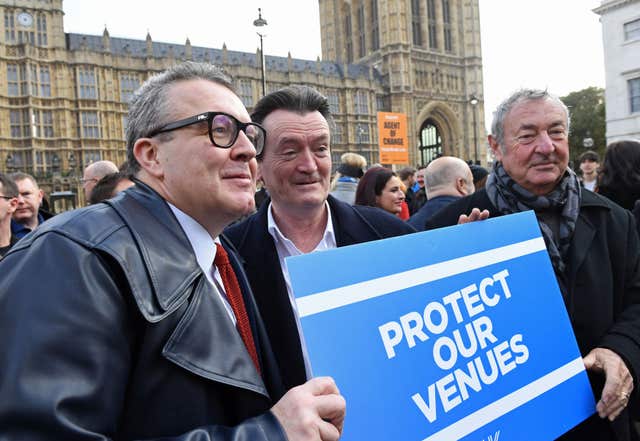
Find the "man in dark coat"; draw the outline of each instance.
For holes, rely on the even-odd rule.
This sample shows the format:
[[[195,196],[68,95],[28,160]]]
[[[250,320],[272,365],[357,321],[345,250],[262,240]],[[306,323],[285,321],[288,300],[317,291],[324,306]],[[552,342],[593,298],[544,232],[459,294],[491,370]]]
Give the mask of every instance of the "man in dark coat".
[[[632,215],[599,195],[582,189],[574,172],[568,168],[569,149],[568,142],[568,110],[561,101],[544,91],[524,90],[517,92],[501,104],[495,113],[489,143],[497,160],[485,188],[444,208],[427,222],[427,229],[456,224],[460,214],[465,214],[476,208],[489,211],[492,217],[528,210],[535,210],[548,251],[592,386],[597,403],[597,413],[563,436],[562,440],[633,440],[638,438],[633,422],[637,393],[634,389],[640,374],[640,266],[639,243]]]
[[[137,184],[110,201],[60,215],[18,243],[0,263],[0,438],[15,440],[161,439],[166,440],[338,440],[346,407],[332,379],[319,377],[285,393],[270,345],[245,276],[231,245],[218,236],[226,225],[252,210],[257,166],[254,156],[264,148],[264,129],[249,121],[249,116],[224,72],[211,65],[187,62],[149,79],[138,91],[131,105],[127,135],[128,160]]]
[[[18,205],[13,214],[11,225],[12,234],[19,239],[25,236],[47,220],[54,216],[42,207],[43,203],[44,193],[40,188],[34,177],[26,173],[20,172],[16,172],[9,175],[14,181],[18,189],[19,194],[18,199]]]
[[[418,230],[423,230],[428,219],[444,207],[456,200],[464,196],[471,194],[475,191],[472,172],[468,164],[464,161],[458,158],[449,156],[442,156],[430,162],[426,169],[425,176],[425,186],[427,197],[427,201],[407,222]]]
[[[330,130],[331,116],[326,98],[310,87],[289,87],[266,96],[258,102],[252,114],[252,119],[264,125],[268,133],[265,149],[259,160],[260,173],[270,193],[271,199],[253,216],[227,229],[225,233],[237,248],[244,262],[245,268],[274,350],[286,388],[302,384],[311,374],[285,261],[286,257],[410,233],[416,231],[397,218],[377,208],[371,207],[351,206],[328,195],[331,169]]]

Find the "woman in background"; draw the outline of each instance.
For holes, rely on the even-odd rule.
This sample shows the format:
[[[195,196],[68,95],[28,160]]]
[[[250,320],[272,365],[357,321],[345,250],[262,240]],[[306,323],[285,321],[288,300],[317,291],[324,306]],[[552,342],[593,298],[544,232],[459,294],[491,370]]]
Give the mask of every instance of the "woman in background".
[[[632,210],[636,201],[640,198],[640,142],[632,140],[624,140],[613,142],[607,147],[602,165],[598,175],[598,179],[596,191],[600,194],[610,199],[628,210]]]
[[[380,208],[394,215],[399,216],[402,210],[402,203],[405,198],[401,182],[394,172],[383,167],[375,167],[368,170],[360,180],[358,184],[355,199],[355,204],[360,205],[371,206]]]
[[[350,152],[346,152],[341,157],[341,163],[334,176],[331,183],[331,195],[340,200],[353,205],[355,201],[355,195],[359,179],[363,176],[367,163],[366,159],[361,155]]]

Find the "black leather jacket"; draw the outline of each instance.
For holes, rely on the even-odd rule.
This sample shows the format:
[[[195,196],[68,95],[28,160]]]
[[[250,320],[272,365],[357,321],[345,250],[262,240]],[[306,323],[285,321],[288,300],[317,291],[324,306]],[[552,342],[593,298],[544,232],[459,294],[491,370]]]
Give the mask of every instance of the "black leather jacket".
[[[265,332],[247,282],[230,245],[225,243],[242,287],[261,362],[262,378],[257,372],[234,325],[198,265],[189,242],[167,204],[150,188],[140,183],[111,201],[59,215],[19,242],[0,263],[0,440],[120,440],[160,438],[175,440],[287,440],[280,425],[269,409],[284,392]]]

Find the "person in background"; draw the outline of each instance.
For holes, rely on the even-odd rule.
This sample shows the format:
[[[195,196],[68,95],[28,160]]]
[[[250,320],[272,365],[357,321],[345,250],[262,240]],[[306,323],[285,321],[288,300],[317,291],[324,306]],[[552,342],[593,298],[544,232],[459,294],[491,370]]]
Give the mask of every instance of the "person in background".
[[[410,216],[414,213],[413,206],[415,195],[413,188],[416,181],[416,169],[412,167],[405,167],[400,170],[396,173],[405,186],[406,187],[405,194],[405,202],[408,207]]]
[[[475,189],[473,182],[473,176],[469,165],[461,159],[454,157],[446,156],[442,156],[429,163],[426,169],[425,178],[425,186],[428,199],[421,209],[410,218],[408,223],[420,231],[425,229],[426,222],[436,213],[442,208],[463,197],[474,193]]]
[[[607,147],[601,169],[598,175],[597,192],[602,195],[605,196],[624,208],[632,210],[637,200],[640,199],[640,142],[633,140],[620,140],[612,143]]]
[[[484,187],[489,173],[487,169],[479,165],[472,164],[468,166],[470,167],[473,178],[473,182],[475,190],[476,191]]]
[[[254,196],[255,206],[255,210],[258,210],[264,202],[264,201],[269,199],[269,194],[267,189],[263,182],[261,177],[258,177],[257,182],[257,190]]]
[[[579,166],[581,173],[581,183],[584,188],[591,191],[595,191],[598,178],[599,156],[595,151],[589,150],[580,155],[579,162]]]
[[[340,200],[349,204],[353,205],[355,201],[355,194],[359,179],[363,176],[367,163],[366,158],[356,153],[348,152],[341,155],[341,163],[336,172],[331,183],[331,195]]]
[[[417,212],[427,201],[427,197],[425,185],[425,180],[426,166],[420,166],[416,172],[416,183],[419,189],[415,191],[412,207],[413,213]]]
[[[130,187],[134,186],[135,184],[129,177],[128,173],[119,172],[112,173],[105,176],[100,179],[93,188],[89,197],[89,203],[94,204],[111,198]]]
[[[90,195],[97,182],[105,176],[119,171],[118,167],[113,162],[106,160],[101,160],[90,164],[84,169],[83,176],[81,181],[84,193],[85,201],[90,201]]]
[[[333,122],[327,98],[311,87],[303,86],[292,86],[271,93],[262,98],[253,109],[252,120],[264,126],[268,133],[264,152],[258,158],[259,170],[272,198],[249,218],[226,229],[225,234],[233,243],[240,254],[279,365],[286,389],[304,383],[312,374],[289,277],[286,257],[321,251],[415,232],[413,228],[396,217],[375,208],[350,205],[337,199],[329,194],[331,171],[331,127]]]
[[[599,194],[582,189],[576,175],[569,167],[569,112],[563,101],[545,91],[525,89],[516,92],[500,104],[495,112],[489,143],[496,160],[484,189],[452,203],[435,214],[427,223],[428,229],[456,224],[460,213],[469,213],[472,209],[487,209],[492,217],[534,209],[566,308],[597,402],[595,414],[558,439],[571,440],[627,441],[638,439],[633,413],[628,405],[638,403],[637,385],[640,373],[640,246],[633,215]]]
[[[130,104],[126,137],[129,167],[137,184],[109,201],[61,214],[16,244],[0,262],[0,426],[3,440],[127,440],[272,441],[337,440],[341,435],[346,403],[331,378],[316,377],[287,392],[259,313],[235,249],[221,234],[226,225],[254,209],[256,158],[265,145],[265,129],[251,121],[228,76],[220,69],[208,63],[184,62],[148,79],[135,94]]]
[[[404,195],[405,195],[405,199],[402,202],[401,206],[401,210],[398,216],[401,220],[406,221],[410,218],[410,213],[408,205],[406,200],[407,188],[405,184],[401,181],[400,182],[400,188]]]
[[[355,201],[356,205],[377,207],[382,209],[395,216],[399,216],[402,210],[402,205],[405,197],[402,188],[402,183],[394,172],[384,167],[377,167],[368,169],[358,184]]]
[[[10,175],[17,187],[19,192],[18,199],[18,205],[13,215],[11,225],[12,234],[20,239],[35,229],[45,221],[54,216],[40,207],[43,200],[44,193],[39,187],[37,182],[34,177],[26,173],[17,172]]]
[[[18,205],[18,189],[14,181],[5,174],[0,173],[0,260],[18,240],[12,233],[11,228],[11,222],[12,216]]]

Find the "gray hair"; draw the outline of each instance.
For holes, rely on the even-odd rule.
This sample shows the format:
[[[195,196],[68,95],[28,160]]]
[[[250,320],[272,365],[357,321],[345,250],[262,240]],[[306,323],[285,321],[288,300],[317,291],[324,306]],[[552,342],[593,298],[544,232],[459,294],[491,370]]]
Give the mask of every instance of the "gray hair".
[[[201,79],[222,85],[235,93],[231,77],[218,67],[207,63],[200,63],[188,61],[171,67],[165,71],[150,78],[136,91],[130,103],[126,133],[128,171],[134,176],[141,168],[133,153],[133,146],[138,139],[146,137],[155,130],[167,123],[166,119],[170,116],[170,104],[167,99],[167,93],[171,86],[178,82]],[[172,136],[167,133],[158,136]]]
[[[26,180],[30,180],[37,189],[39,189],[39,186],[35,178],[31,175],[27,173],[23,172],[14,172],[9,175],[10,178],[15,182]]]
[[[504,120],[513,107],[521,102],[526,101],[541,100],[548,99],[559,105],[564,109],[567,119],[567,132],[569,132],[570,126],[570,115],[567,107],[557,96],[550,94],[547,90],[527,89],[520,89],[511,95],[501,103],[494,112],[491,128],[492,135],[500,147],[503,153],[507,152],[504,143]]]

